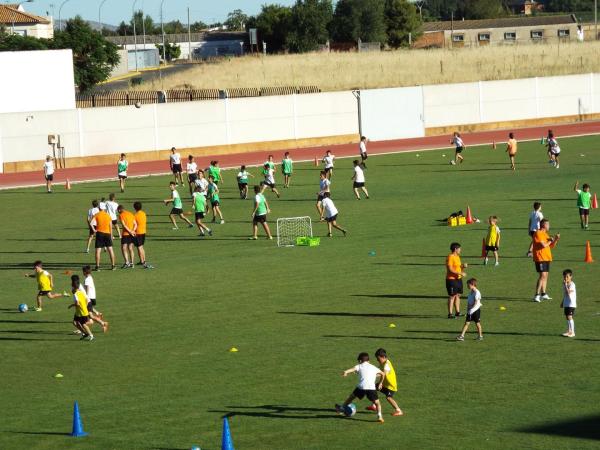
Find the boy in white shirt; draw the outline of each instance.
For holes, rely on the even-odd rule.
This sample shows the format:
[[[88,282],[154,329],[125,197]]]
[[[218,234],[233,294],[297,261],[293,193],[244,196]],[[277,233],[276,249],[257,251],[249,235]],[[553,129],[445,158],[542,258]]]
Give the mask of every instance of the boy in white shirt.
[[[52,186],[54,170],[54,165],[53,160],[51,156],[47,156],[45,162],[43,166],[46,183],[47,191],[48,193],[52,193]]]
[[[205,177],[205,173],[204,170],[200,169],[199,171],[198,169],[198,177],[195,182],[195,186],[200,188],[200,191],[206,198],[207,194],[208,185],[208,181]]]
[[[540,229],[540,225],[541,221],[544,217],[541,211],[541,206],[542,206],[540,202],[534,202],[533,207],[533,211],[530,213],[528,226],[529,234],[531,240],[529,248],[527,254],[528,257],[532,257],[533,243],[533,237],[534,233]]]
[[[195,187],[195,182],[198,178],[198,167],[194,159],[194,155],[188,155],[188,162],[186,166],[190,196],[193,194]]]
[[[330,150],[327,150],[325,155],[322,160],[324,164],[324,171],[326,172],[328,180],[329,179],[331,179],[333,173],[334,163],[335,156],[332,154]]]
[[[376,367],[369,363],[369,356],[367,352],[363,352],[358,355],[358,364],[353,367],[346,370],[341,375],[345,377],[352,373],[357,373],[359,377],[359,381],[358,385],[342,405],[336,404],[335,407],[338,413],[343,414],[344,408],[351,403],[355,398],[362,399],[366,396],[368,400],[375,404],[379,423],[384,423],[381,410],[381,404],[378,398],[376,381],[379,376],[380,381],[386,374]]]
[[[270,187],[272,192],[276,194],[278,198],[280,198],[280,194],[276,188],[275,178],[274,177],[274,173],[275,169],[271,166],[269,162],[266,162],[263,167],[264,181],[260,184],[262,184],[261,194],[265,191],[267,187]]]
[[[359,200],[361,199],[359,192],[359,188],[363,191],[367,199],[369,199],[369,195],[365,185],[365,179],[364,172],[358,160],[353,160],[354,168],[354,174],[351,179],[353,180],[353,187],[356,198]]]
[[[332,237],[332,227],[336,228],[342,232],[345,237],[348,231],[338,225],[336,221],[338,215],[338,211],[330,197],[330,193],[326,192],[323,196],[322,206],[324,211],[325,219],[327,221],[328,229],[328,237]]]
[[[241,199],[247,199],[248,189],[248,185],[249,177],[253,176],[246,170],[246,166],[242,165],[239,172],[238,171],[237,177],[238,187]]]
[[[550,157],[549,163],[557,169],[559,168],[559,159],[561,150],[559,144],[554,136],[553,132],[549,132],[548,137],[547,146]]]
[[[359,149],[361,158],[361,164],[364,169],[368,168],[366,166],[365,160],[366,161],[368,157],[367,153],[367,149],[366,145],[367,139],[365,136],[361,136],[361,140],[359,145]]]
[[[575,337],[575,327],[573,317],[575,314],[575,310],[577,306],[577,301],[576,288],[575,284],[572,280],[573,274],[572,270],[567,269],[563,271],[563,299],[560,306],[564,308],[564,312],[567,322],[567,330],[562,336],[571,338]]]
[[[174,176],[174,180],[177,186],[180,182],[183,187],[182,173],[181,156],[179,152],[177,152],[175,147],[172,147],[171,154],[169,158],[169,162],[171,170]]]
[[[464,336],[472,321],[475,322],[478,334],[477,340],[483,340],[482,327],[480,322],[481,300],[481,296],[480,292],[477,288],[477,279],[472,278],[467,281],[467,286],[470,290],[467,300],[467,314],[465,323],[460,334],[456,339],[459,341],[464,341]]]
[[[106,203],[106,212],[110,215],[113,226],[117,231],[119,240],[121,237],[121,230],[118,221],[117,212],[119,204],[115,201],[116,197],[114,193],[109,194],[109,199]]]
[[[327,173],[324,171],[320,171],[320,180],[319,187],[320,189],[317,195],[316,207],[320,217],[320,221],[324,221],[324,211],[322,205],[324,198],[324,194],[330,192],[330,188],[331,182],[327,177]]]
[[[96,309],[96,293],[95,284],[91,273],[92,271],[90,266],[86,264],[82,269],[84,277],[84,281],[80,288],[86,295],[88,299],[88,310],[91,320],[101,325],[104,333],[108,332],[109,322],[103,320],[103,314]]]
[[[459,132],[454,132],[451,142],[455,147],[455,158],[449,162],[453,165],[459,162],[462,163],[464,159],[462,153],[465,148],[464,143],[461,137]]]
[[[99,207],[99,202],[96,200],[92,200],[92,207],[88,211],[87,217],[87,221],[89,232],[85,253],[89,253],[90,246],[93,239],[95,235],[95,232],[91,225],[91,222],[96,214],[98,214],[100,210]]]

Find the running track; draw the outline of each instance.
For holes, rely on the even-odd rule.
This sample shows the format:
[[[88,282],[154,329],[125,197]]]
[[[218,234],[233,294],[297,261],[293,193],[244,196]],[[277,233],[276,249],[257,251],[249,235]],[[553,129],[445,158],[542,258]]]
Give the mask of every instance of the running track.
[[[368,144],[369,155],[404,152],[418,150],[429,150],[450,147],[450,136],[434,136],[432,137],[416,138],[388,141],[372,142]],[[573,124],[514,129],[516,138],[521,141],[539,139],[546,134],[548,129],[552,129],[557,137],[600,134],[600,120]],[[112,179],[116,179],[116,158],[115,164],[63,169],[55,171],[55,183],[63,183],[68,179],[72,182],[77,182]],[[288,149],[296,162],[312,160],[316,157],[321,158],[326,149],[330,149],[338,157],[358,156],[358,144],[353,144],[337,145],[295,149]],[[273,154],[276,161],[281,159],[285,150],[257,152],[215,156],[222,168],[236,168],[243,164],[250,166],[262,164],[269,154]],[[44,162],[40,161],[40,171],[0,174],[0,189],[44,185],[42,166]],[[128,173],[130,177],[156,175],[169,173],[168,160],[130,163]],[[482,132],[464,133],[462,135],[467,146],[505,142],[507,139],[508,129]],[[198,167],[208,167],[211,157],[197,158]]]

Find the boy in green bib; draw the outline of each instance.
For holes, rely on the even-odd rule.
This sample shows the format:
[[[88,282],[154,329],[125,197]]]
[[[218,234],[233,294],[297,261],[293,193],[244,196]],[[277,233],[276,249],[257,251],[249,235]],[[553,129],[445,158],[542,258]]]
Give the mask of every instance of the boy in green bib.
[[[225,224],[225,223],[220,207],[219,189],[216,183],[216,181],[213,175],[209,175],[208,180],[207,195],[210,202],[211,207],[212,211],[212,223],[216,222],[216,215],[218,215],[220,219],[220,224]]]
[[[268,239],[273,239],[270,230],[269,226],[267,222],[267,215],[270,211],[269,205],[265,197],[261,192],[261,187],[255,184],[254,189],[255,196],[254,209],[252,214],[253,224],[253,236],[248,239],[252,240],[256,240],[258,231],[258,224],[261,224],[266,234]]]
[[[581,228],[587,230],[589,221],[589,214],[591,207],[591,198],[590,187],[588,183],[583,184],[582,189],[579,189],[579,181],[577,181],[574,187],[574,191],[578,194],[577,205],[579,212],[581,224]]]
[[[284,176],[284,188],[289,188],[290,179],[292,175],[293,169],[293,162],[290,156],[289,152],[285,152],[284,157],[281,164],[283,176]]]
[[[125,181],[127,178],[128,161],[126,159],[126,154],[122,153],[119,160],[118,159],[117,166],[118,176],[121,192],[123,193],[125,189]]]
[[[197,225],[200,232],[200,236],[205,237],[205,230],[209,236],[212,236],[212,230],[202,223],[202,220],[205,216],[207,209],[207,200],[205,195],[204,195],[200,186],[197,186],[193,194],[193,201],[195,216],[196,225]]]
[[[177,230],[178,228],[175,220],[178,215],[183,221],[187,223],[189,228],[193,228],[193,224],[187,219],[183,213],[183,207],[181,199],[179,194],[176,188],[176,183],[172,181],[168,184],[171,190],[171,198],[163,200],[165,205],[172,203],[172,209],[169,215],[171,221],[173,226],[173,230]]]

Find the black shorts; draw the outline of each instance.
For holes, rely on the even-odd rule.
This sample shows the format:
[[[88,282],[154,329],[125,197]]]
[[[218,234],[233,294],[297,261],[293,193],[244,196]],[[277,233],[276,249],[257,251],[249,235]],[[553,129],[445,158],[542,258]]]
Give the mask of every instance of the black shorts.
[[[178,215],[183,214],[183,209],[181,208],[172,208],[170,214],[174,215]]]
[[[463,149],[464,151],[464,147],[460,146],[462,147],[456,147],[455,152],[459,154],[462,153]]]
[[[365,186],[365,183],[363,182],[354,182],[353,185],[354,188],[361,188]]]
[[[275,183],[271,183],[267,181],[264,181],[260,183],[264,186],[265,186],[269,187],[273,189],[274,189],[276,185]]]
[[[96,304],[96,299],[90,299],[88,303],[88,309],[91,309],[91,307],[95,307],[97,303]]]
[[[579,214],[583,216],[589,216],[589,209],[579,207]]]
[[[112,220],[112,224],[115,225],[117,225],[118,221],[115,219],[116,220]]]
[[[327,174],[328,173],[333,170],[333,167],[328,167],[330,168],[324,168],[324,170]]]
[[[195,218],[196,220],[200,220],[204,218],[205,217],[205,213],[203,212],[195,212]]]
[[[173,174],[180,173],[182,172],[182,165],[180,164],[173,164],[171,169]]]
[[[353,395],[359,399],[363,399],[366,396],[368,400],[374,402],[378,399],[378,395],[376,390],[366,390],[356,387],[353,392]]]
[[[321,194],[318,194],[317,197],[317,202],[322,202],[324,198],[325,197]]]
[[[266,214],[264,215],[260,215],[256,216],[256,214],[253,219],[253,224],[264,223],[266,223],[267,219],[267,215]]]
[[[112,238],[110,234],[106,233],[97,232],[96,234],[95,247],[97,249],[107,247],[112,247],[113,243]]]
[[[388,388],[382,387],[379,392],[381,392],[387,398],[392,398],[394,395],[396,391],[389,390]]]
[[[535,231],[533,231],[529,230],[529,236],[533,238]]]
[[[496,251],[498,250],[498,246],[488,246],[486,245],[485,247],[486,251]]]
[[[338,216],[338,214],[334,214],[336,215],[330,217],[326,217],[326,221],[328,222],[332,222],[336,221],[336,220]]]
[[[288,177],[292,176],[292,172],[282,172],[284,176],[287,176]]]
[[[474,314],[469,314],[467,313],[465,321],[468,322],[472,322],[479,323],[480,321],[480,317],[481,309],[479,309],[472,313]]]
[[[566,307],[565,306],[564,311],[565,316],[574,316],[575,314],[575,307]]]
[[[118,178],[121,179],[127,179],[127,175],[118,175]]]
[[[38,296],[48,296],[48,294],[52,291],[38,291]]]
[[[145,243],[145,239],[146,235],[144,234],[137,234],[134,241],[134,245],[137,247],[140,247],[144,245]]]
[[[545,272],[549,272],[550,268],[550,262],[546,262],[534,262],[536,270],[536,272],[541,273]]]
[[[368,159],[368,156],[366,152],[365,153],[361,153],[361,155],[360,155],[362,160],[364,160]]]
[[[73,320],[81,325],[86,325],[89,321],[90,320],[89,316],[74,316],[74,318]]]
[[[92,227],[88,225],[89,232],[89,236],[93,236],[95,233]]]
[[[241,190],[247,187],[247,183],[244,183],[238,182],[238,189]]]
[[[129,235],[123,235],[121,238],[121,245],[127,245],[134,244],[136,240],[136,237]]]
[[[220,206],[220,201],[218,200],[215,201],[211,200],[211,205],[212,207],[219,206]]]
[[[446,279],[446,287],[448,295],[451,296],[464,293],[463,292],[463,284],[462,279]]]
[[[51,175],[46,175],[45,177],[46,181],[53,181],[53,174],[49,174]]]
[[[198,178],[197,174],[193,173],[194,174],[188,174],[188,182],[190,183],[194,183],[197,179]]]

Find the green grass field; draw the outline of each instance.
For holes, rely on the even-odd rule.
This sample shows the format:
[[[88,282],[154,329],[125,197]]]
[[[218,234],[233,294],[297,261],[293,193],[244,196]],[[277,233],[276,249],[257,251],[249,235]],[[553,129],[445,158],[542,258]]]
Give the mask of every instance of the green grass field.
[[[141,200],[149,216],[148,259],[157,269],[102,271],[94,275],[100,308],[112,325],[108,335],[97,331],[94,343],[81,342],[72,334],[67,299],[47,301],[43,312],[17,313],[18,303],[34,304],[36,282],[23,277],[37,258],[54,274],[58,290],[69,287],[66,272],[94,262],[92,256],[84,254],[85,216],[91,200],[117,190],[116,182],[84,184],[48,196],[42,188],[0,191],[4,219],[0,223],[0,284],[1,402],[0,449],[188,449],[195,443],[205,449],[220,449],[221,418],[228,415],[234,443],[238,449],[486,448],[571,449],[598,448],[600,436],[599,382],[600,304],[597,294],[598,266],[583,263],[586,238],[600,259],[598,212],[592,212],[590,232],[580,231],[573,185],[577,179],[599,189],[600,137],[563,139],[561,169],[550,168],[540,143],[521,143],[516,174],[511,172],[503,148],[469,147],[462,167],[448,166],[452,150],[400,154],[370,158],[366,177],[372,200],[355,201],[351,189],[351,159],[338,160],[332,188],[341,224],[349,229],[348,237],[323,238],[317,248],[277,248],[275,241],[249,241],[251,202],[238,200],[233,173],[227,171],[221,201],[227,224],[214,226],[214,238],[199,239],[196,230],[171,231],[162,199],[169,197],[167,176],[130,180],[127,191],[117,199],[129,208],[134,200]],[[384,425],[358,401],[359,413],[352,419],[339,418],[332,409],[354,389],[356,377],[342,378],[341,371],[354,365],[359,351],[373,352],[384,346],[396,368],[399,384],[397,399],[406,416],[390,417],[391,408],[384,402]],[[472,329],[464,343],[454,341],[463,321],[446,319],[444,261],[451,241],[461,242],[468,275],[477,277],[483,297],[482,322],[486,340],[477,343]],[[536,277],[532,261],[524,256],[528,246],[527,221],[534,200],[541,200],[552,231],[563,235],[555,251],[548,292],[555,299],[539,304],[532,303]],[[319,172],[308,165],[297,165],[292,186],[279,201],[267,194],[273,210],[270,219],[308,214],[315,218],[314,200]],[[575,340],[560,337],[566,324],[560,307],[562,269],[573,268],[578,294]],[[485,217],[498,214],[502,231],[501,266],[482,266],[479,249],[486,230]],[[452,229],[437,221],[468,205],[483,223]],[[73,401],[78,400],[88,438],[69,438]],[[326,236],[326,225],[313,222],[315,235]]]

